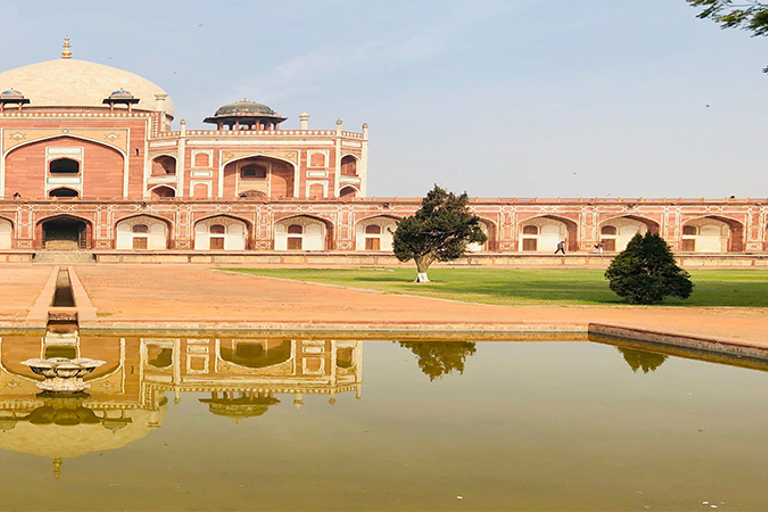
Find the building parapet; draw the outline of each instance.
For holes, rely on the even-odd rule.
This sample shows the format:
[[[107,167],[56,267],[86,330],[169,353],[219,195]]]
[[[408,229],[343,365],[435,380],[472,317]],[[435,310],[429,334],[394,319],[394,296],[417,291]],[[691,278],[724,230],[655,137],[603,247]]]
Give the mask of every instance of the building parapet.
[[[185,130],[184,135],[186,138],[199,136],[206,137],[234,136],[237,137],[260,136],[279,137],[283,136],[294,137],[320,136],[325,137],[336,137],[338,133],[334,130]],[[158,139],[177,138],[182,136],[182,131],[172,131],[159,133],[154,139]],[[364,140],[364,134],[353,132],[342,131],[340,136],[347,138]]]

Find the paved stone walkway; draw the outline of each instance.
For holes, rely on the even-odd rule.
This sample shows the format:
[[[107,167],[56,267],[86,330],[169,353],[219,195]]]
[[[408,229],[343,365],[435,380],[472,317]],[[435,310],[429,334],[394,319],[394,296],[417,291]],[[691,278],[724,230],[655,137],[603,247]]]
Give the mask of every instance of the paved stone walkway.
[[[97,311],[99,324],[136,321],[145,324],[168,322],[248,322],[253,323],[280,322],[383,323],[417,323],[452,324],[459,323],[553,325],[582,327],[594,322],[745,341],[755,345],[768,346],[768,308],[685,308],[629,306],[500,306],[469,304],[428,298],[389,295],[366,291],[223,272],[200,266],[142,265],[90,265],[74,267]]]

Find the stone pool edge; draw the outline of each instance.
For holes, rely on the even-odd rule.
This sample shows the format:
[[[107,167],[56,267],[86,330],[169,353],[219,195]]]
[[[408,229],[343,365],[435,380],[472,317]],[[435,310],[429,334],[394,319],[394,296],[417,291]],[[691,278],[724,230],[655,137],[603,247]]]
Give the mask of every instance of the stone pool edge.
[[[761,346],[747,341],[668,332],[646,329],[598,323],[588,323],[588,336],[598,336],[646,342],[668,346],[687,348],[719,354],[763,360],[768,360],[768,346]]]

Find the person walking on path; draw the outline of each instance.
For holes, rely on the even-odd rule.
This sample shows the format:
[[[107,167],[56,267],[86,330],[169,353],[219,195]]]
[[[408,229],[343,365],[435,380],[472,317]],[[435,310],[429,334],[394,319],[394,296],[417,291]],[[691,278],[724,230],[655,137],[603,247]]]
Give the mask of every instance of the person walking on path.
[[[566,243],[563,241],[561,241],[557,243],[557,248],[554,254],[563,253],[561,254],[565,255],[564,244]]]

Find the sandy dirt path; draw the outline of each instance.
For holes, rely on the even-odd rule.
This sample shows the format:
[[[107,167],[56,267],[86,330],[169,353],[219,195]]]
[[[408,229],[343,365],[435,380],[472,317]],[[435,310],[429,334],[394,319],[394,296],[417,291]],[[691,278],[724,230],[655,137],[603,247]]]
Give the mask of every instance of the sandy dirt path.
[[[4,264],[0,269],[0,320],[22,320],[26,318],[28,311],[34,304],[46,283],[55,265],[22,265]]]
[[[75,268],[103,323],[133,321],[254,322],[423,323],[446,324],[458,323],[580,325],[596,322],[685,334],[692,334],[747,341],[752,344],[768,346],[768,308],[697,308],[630,306],[505,306],[471,304],[437,299],[383,294],[375,292],[217,271],[206,267],[155,265],[90,265]]]

